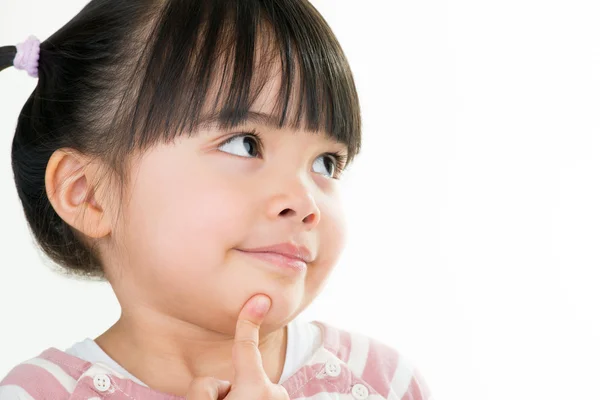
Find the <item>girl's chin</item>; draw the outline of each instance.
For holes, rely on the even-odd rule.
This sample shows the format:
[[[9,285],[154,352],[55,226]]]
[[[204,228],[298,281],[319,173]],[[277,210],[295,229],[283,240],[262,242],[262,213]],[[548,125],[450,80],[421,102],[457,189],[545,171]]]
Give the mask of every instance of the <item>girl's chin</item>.
[[[262,327],[265,332],[270,332],[275,331],[285,326],[295,318],[305,308],[299,303],[295,303],[291,304],[287,303],[280,303],[278,304],[274,302],[273,306],[263,322]]]
[[[278,298],[265,293],[271,298],[272,302],[271,307],[264,319],[261,325],[261,333],[266,334],[275,331],[285,326],[299,314],[301,310],[299,308],[300,306],[299,302],[292,302],[287,299]],[[226,331],[229,334],[234,334],[237,321],[239,317],[239,311],[246,302],[248,300],[246,299],[240,302],[238,309],[229,313],[229,322]],[[252,297],[251,295],[248,299]]]

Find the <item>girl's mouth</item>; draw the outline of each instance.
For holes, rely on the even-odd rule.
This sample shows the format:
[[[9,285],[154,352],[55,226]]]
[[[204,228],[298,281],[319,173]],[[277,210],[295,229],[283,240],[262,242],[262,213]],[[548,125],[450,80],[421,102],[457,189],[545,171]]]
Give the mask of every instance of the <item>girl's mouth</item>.
[[[301,272],[307,270],[307,263],[299,259],[272,252],[253,252],[241,251],[244,253],[261,260],[266,261],[277,266],[292,270],[297,272]]]

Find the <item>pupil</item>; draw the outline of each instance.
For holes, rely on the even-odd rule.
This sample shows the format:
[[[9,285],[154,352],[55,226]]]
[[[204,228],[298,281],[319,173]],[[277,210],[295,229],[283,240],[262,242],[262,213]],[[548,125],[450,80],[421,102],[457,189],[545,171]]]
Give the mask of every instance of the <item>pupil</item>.
[[[334,164],[330,157],[326,157],[325,159],[325,163],[327,171],[328,171],[329,175],[333,175],[334,171],[333,172],[334,166]]]
[[[249,137],[245,137],[244,140],[244,146],[250,155],[255,156],[255,147],[253,139]]]

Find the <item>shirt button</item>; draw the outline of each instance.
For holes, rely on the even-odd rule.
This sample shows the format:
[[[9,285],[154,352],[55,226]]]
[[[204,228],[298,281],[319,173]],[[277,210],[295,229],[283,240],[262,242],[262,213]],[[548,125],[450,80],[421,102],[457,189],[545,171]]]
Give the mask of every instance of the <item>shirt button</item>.
[[[328,360],[325,367],[325,371],[328,376],[335,377],[339,376],[341,372],[341,368],[340,364],[333,360]]]
[[[103,374],[99,374],[94,377],[93,382],[96,389],[101,392],[105,392],[109,390],[111,383],[110,379],[107,375]]]
[[[368,398],[369,396],[369,392],[367,388],[367,387],[362,384],[358,383],[360,384],[355,384],[352,388],[352,395],[358,400],[364,400]]]

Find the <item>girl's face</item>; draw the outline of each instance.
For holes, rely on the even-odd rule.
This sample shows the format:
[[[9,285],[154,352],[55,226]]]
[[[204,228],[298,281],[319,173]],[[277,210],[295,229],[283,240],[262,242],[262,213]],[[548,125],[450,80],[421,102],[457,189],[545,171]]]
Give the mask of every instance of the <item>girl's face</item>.
[[[264,325],[264,330],[274,330],[286,324],[305,308],[321,290],[338,258],[344,244],[344,226],[337,181],[330,175],[337,175],[333,153],[346,154],[346,146],[324,136],[302,130],[281,130],[268,124],[249,121],[231,130],[205,129],[190,137],[184,135],[171,144],[160,145],[146,152],[133,165],[128,196],[112,236],[118,250],[112,254],[107,273],[123,307],[145,307],[218,332],[233,333],[238,314],[243,304],[254,294],[263,293],[271,297],[273,305]],[[284,267],[247,251],[280,244],[289,244],[305,249],[306,269]],[[254,130],[259,138],[249,134]]]

